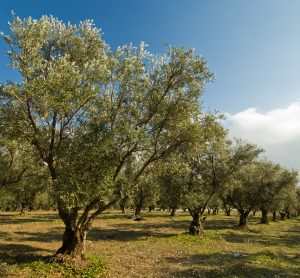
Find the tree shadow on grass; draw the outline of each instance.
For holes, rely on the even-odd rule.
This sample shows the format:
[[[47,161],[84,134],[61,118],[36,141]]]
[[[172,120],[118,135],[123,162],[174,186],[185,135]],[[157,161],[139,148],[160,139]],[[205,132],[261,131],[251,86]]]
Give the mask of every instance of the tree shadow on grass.
[[[88,235],[88,240],[105,240],[105,241],[109,240],[120,241],[133,241],[148,238],[154,237],[157,238],[163,238],[170,237],[175,235],[175,233],[161,233],[153,231],[141,230],[133,230],[111,229],[98,229],[96,228],[91,230],[91,231]]]
[[[51,222],[55,221],[59,219],[58,215],[53,214],[33,215],[28,215],[24,216],[17,214],[15,215],[0,215],[0,225],[20,224],[31,223],[35,223],[40,222],[44,223],[47,222]]]
[[[0,244],[0,262],[4,262],[10,264],[22,264],[31,262],[39,260],[46,260],[50,258],[49,250],[47,249],[40,248],[34,247],[30,245],[24,244]]]
[[[135,240],[143,239],[149,237],[164,238],[178,235],[187,232],[190,226],[191,220],[172,219],[168,215],[167,221],[161,222],[155,222],[149,221],[148,223],[146,219],[140,222],[134,221],[130,219],[127,221],[122,221],[117,224],[113,224],[109,225],[110,229],[94,228],[91,231],[88,236],[89,239],[94,240],[116,240],[120,241]],[[237,229],[236,225],[234,225],[235,221],[234,219],[212,219],[205,223],[205,230]]]
[[[237,221],[236,217],[231,217],[233,218],[219,219],[208,219],[205,223],[204,228],[205,226],[205,230],[218,230],[236,228],[238,222]]]
[[[247,233],[243,234],[239,234],[231,233],[229,234],[223,234],[222,237],[227,241],[233,243],[248,243],[259,244],[267,247],[268,246],[280,246],[299,247],[300,249],[300,233],[299,235],[295,234],[289,234],[282,236],[265,235],[261,233],[251,234]]]
[[[117,213],[113,211],[113,212],[108,211],[101,214],[96,218],[98,219],[103,219],[107,220],[112,219],[126,219],[130,218],[130,216],[134,214],[134,210],[126,210],[126,212],[124,213]],[[169,219],[171,218],[170,214],[171,213],[166,211],[164,212],[159,211],[155,212],[142,211],[141,214],[142,217],[146,219],[150,218],[160,218]],[[183,216],[188,216],[188,214],[186,213],[180,212],[180,213],[176,215],[180,217]]]
[[[300,262],[298,258],[291,258],[287,256],[276,256],[273,254],[266,252],[262,252],[255,254],[237,253],[239,254],[227,253],[200,254],[180,258],[170,257],[165,260],[171,264],[180,265],[180,269],[169,271],[167,275],[161,277],[184,277],[188,278],[205,277],[213,277],[211,278],[220,277],[249,277],[253,278],[260,277],[299,277],[300,269]],[[286,267],[286,264],[294,266],[292,267]],[[285,265],[285,267],[281,267],[281,265]]]
[[[19,239],[22,241],[27,241],[46,242],[50,242],[61,241],[63,236],[63,233],[64,229],[62,228],[51,228],[50,231],[46,232],[36,232],[18,231],[14,233],[23,237]]]

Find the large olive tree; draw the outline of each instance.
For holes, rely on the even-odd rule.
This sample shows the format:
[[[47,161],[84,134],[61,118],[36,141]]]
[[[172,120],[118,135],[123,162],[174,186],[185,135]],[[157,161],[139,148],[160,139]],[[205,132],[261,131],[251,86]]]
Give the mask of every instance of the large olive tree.
[[[14,18],[10,25],[12,33],[4,37],[10,48],[11,66],[20,72],[21,82],[7,84],[4,89],[7,101],[6,112],[16,122],[11,127],[17,135],[33,145],[41,160],[47,165],[52,181],[52,191],[56,197],[59,214],[65,225],[62,247],[58,250],[55,259],[75,261],[84,254],[86,236],[96,216],[117,203],[122,198],[123,190],[138,184],[149,167],[181,146],[191,142],[200,113],[199,101],[204,85],[212,77],[203,58],[195,56],[192,50],[186,51],[182,48],[169,48],[164,56],[160,57],[153,56],[146,51],[143,44],[138,48],[128,45],[111,52],[101,38],[101,34],[91,21],[85,21],[77,25],[66,24],[53,17],[43,16],[40,20]],[[130,174],[130,179],[126,176],[127,166],[130,161],[139,161]]]

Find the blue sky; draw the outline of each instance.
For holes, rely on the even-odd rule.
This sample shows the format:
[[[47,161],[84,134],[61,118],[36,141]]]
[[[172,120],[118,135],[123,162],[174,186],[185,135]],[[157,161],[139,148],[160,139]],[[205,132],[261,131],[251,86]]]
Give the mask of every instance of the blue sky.
[[[233,136],[242,136],[249,138],[245,131],[238,128],[241,124],[239,115],[248,116],[252,119],[261,119],[260,114],[268,118],[267,124],[274,126],[279,119],[272,111],[284,110],[285,114],[281,118],[284,124],[290,107],[298,107],[300,96],[300,0],[205,0],[105,0],[101,1],[91,0],[59,0],[11,0],[9,1],[0,1],[0,30],[7,33],[8,29],[7,21],[11,19],[11,10],[15,11],[18,16],[23,17],[31,16],[37,18],[45,14],[51,14],[63,20],[75,23],[88,18],[93,18],[97,26],[104,31],[104,39],[113,49],[120,45],[131,42],[135,44],[145,41],[149,46],[150,51],[156,53],[164,53],[164,44],[182,45],[188,48],[195,48],[197,53],[205,57],[211,70],[216,73],[216,80],[207,86],[203,99],[204,106],[229,114],[229,126],[233,126]],[[16,78],[16,74],[8,69],[6,55],[7,47],[2,39],[0,43],[0,81]],[[290,138],[293,142],[300,142],[294,133]],[[251,133],[258,131],[247,126],[247,131]],[[300,104],[299,109],[293,116],[300,118]],[[300,158],[300,147],[297,143],[298,153]],[[277,135],[271,134],[266,136],[280,136],[281,131]],[[263,126],[259,132],[268,129]],[[292,160],[288,165],[294,164]],[[300,128],[296,126],[292,130]]]

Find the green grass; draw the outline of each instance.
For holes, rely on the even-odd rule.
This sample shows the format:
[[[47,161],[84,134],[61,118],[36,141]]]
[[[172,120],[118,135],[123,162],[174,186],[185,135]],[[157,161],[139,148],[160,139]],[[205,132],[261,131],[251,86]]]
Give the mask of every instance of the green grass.
[[[73,268],[58,264],[48,264],[47,260],[60,246],[63,229],[63,225],[54,212],[47,212],[33,213],[27,216],[4,215],[0,216],[0,277],[110,277],[114,278],[123,277],[164,277],[168,278],[175,277],[254,277],[300,277],[300,219],[296,218],[283,221],[271,222],[266,225],[259,224],[259,215],[250,219],[247,229],[241,229],[237,227],[238,220],[237,216],[228,217],[223,215],[209,216],[205,226],[205,236],[201,237],[190,236],[186,233],[191,220],[187,213],[181,213],[173,219],[165,212],[144,213],[145,221],[135,222],[116,211],[102,214],[96,221],[93,230],[89,233],[87,248],[90,255],[88,259],[89,267]]]
[[[87,265],[84,267],[72,267],[64,264],[58,263],[50,263],[40,260],[22,264],[21,268],[30,270],[33,277],[51,277],[56,276],[69,277],[88,278],[101,277],[105,277],[107,273],[106,274],[105,267],[105,263],[97,255],[93,254],[87,254]]]

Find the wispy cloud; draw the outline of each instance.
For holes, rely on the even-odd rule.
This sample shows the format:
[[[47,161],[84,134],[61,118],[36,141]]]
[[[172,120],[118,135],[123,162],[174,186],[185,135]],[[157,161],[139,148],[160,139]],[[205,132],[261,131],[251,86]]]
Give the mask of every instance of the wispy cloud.
[[[297,101],[284,108],[276,109],[262,113],[258,111],[257,108],[250,108],[236,114],[231,115],[227,115],[226,127],[229,128],[229,133],[231,137],[235,137],[242,138],[259,145],[265,149],[265,156],[269,159],[273,160],[287,167],[294,168],[300,170],[300,101]]]

